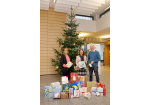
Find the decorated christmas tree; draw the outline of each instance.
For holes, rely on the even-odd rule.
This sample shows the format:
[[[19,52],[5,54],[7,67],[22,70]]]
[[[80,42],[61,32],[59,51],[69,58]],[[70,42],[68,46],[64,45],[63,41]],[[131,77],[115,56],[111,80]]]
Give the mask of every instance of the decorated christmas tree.
[[[56,70],[61,76],[62,74],[62,70],[61,72],[62,65],[60,64],[60,60],[62,53],[63,55],[64,48],[68,48],[69,50],[69,55],[71,56],[73,65],[72,68],[73,68],[71,72],[75,72],[76,70],[75,71],[74,66],[76,66],[76,57],[79,53],[79,50],[82,48],[80,47],[85,45],[84,40],[85,42],[85,38],[82,39],[78,37],[78,36],[80,32],[76,32],[77,30],[77,26],[78,28],[79,24],[76,24],[76,20],[74,20],[75,16],[74,12],[73,14],[72,12],[73,8],[71,8],[71,14],[67,14],[68,18],[66,23],[64,23],[66,26],[66,28],[62,27],[64,33],[62,33],[63,38],[64,36],[64,41],[62,38],[58,38],[58,36],[56,41],[59,45],[60,48],[61,46],[61,51],[56,50],[58,49],[53,48],[55,53],[55,57],[57,58],[53,59],[51,57],[51,60],[52,66],[56,67],[56,68],[55,72]],[[85,51],[85,56],[87,56],[87,51]],[[87,65],[88,67],[88,62]]]

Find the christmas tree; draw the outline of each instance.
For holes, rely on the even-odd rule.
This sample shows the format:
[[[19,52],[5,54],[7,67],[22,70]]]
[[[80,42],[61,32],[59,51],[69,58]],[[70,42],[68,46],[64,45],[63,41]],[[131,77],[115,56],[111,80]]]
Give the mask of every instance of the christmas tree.
[[[62,38],[58,38],[58,36],[56,42],[59,43],[59,47],[61,47],[61,51],[56,50],[58,49],[53,48],[55,53],[56,58],[54,59],[51,58],[51,60],[52,66],[56,67],[56,68],[55,72],[56,70],[61,76],[62,74],[62,70],[61,72],[62,65],[60,64],[60,60],[62,53],[63,55],[64,48],[68,48],[69,50],[69,55],[71,56],[73,65],[72,68],[73,68],[71,72],[75,72],[76,70],[75,71],[74,66],[76,66],[76,57],[79,53],[79,50],[82,48],[80,47],[85,45],[84,40],[85,42],[85,38],[82,39],[78,37],[78,36],[80,32],[75,32],[77,31],[77,27],[80,25],[75,23],[77,22],[74,20],[75,16],[74,12],[73,14],[72,12],[73,8],[71,8],[71,14],[67,14],[67,16],[70,18],[68,18],[66,23],[64,23],[66,26],[66,28],[62,27],[63,29],[64,34],[63,32],[62,35],[64,37],[64,41]],[[87,56],[87,51],[85,51],[85,56]],[[88,62],[87,65],[88,67]]]

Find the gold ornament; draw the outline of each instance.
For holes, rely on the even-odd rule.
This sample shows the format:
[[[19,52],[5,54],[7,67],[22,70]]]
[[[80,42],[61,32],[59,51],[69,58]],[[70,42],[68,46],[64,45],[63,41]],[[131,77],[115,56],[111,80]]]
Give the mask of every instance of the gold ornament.
[[[75,43],[72,44],[75,45]]]
[[[61,57],[62,56],[58,57],[61,58]]]
[[[55,67],[58,69],[58,66]]]

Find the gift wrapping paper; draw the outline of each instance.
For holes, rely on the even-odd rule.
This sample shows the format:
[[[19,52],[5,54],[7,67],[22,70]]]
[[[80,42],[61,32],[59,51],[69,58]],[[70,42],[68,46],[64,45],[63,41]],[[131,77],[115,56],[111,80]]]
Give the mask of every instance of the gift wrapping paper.
[[[87,87],[81,87],[83,88],[79,88],[80,94],[80,96],[84,96],[84,93],[87,92]]]
[[[65,84],[63,84],[63,90],[69,91],[69,88],[71,88],[71,84],[69,83]]]
[[[98,89],[97,87],[97,92],[102,93],[103,93],[104,97],[106,94],[106,88],[103,88],[99,87]]]
[[[60,98],[61,92],[59,91],[54,91],[53,94],[53,98]]]
[[[73,98],[73,93],[69,93],[69,98]]]
[[[91,93],[90,92],[86,92],[85,94],[84,92],[84,97],[88,99],[91,99]]]
[[[61,92],[61,99],[68,99],[68,93],[64,92]]]
[[[79,90],[74,90],[74,97],[79,97]]]
[[[83,68],[87,66],[86,65],[84,61],[80,61],[79,63],[78,61],[79,68]]]
[[[45,97],[49,97],[49,86],[45,86],[44,89],[44,95]]]
[[[62,76],[61,78],[62,84],[67,84],[68,82],[68,76]]]
[[[95,81],[88,81],[87,84],[87,92],[90,92],[91,94],[91,88],[94,87],[95,87]]]
[[[78,76],[78,79],[79,81],[83,81],[83,86],[85,82],[85,76]]]
[[[69,61],[66,65],[67,67],[71,67],[73,63]]]
[[[49,92],[49,97],[53,97],[53,92]]]
[[[54,88],[53,89],[50,85],[49,88],[49,92],[60,91],[62,92],[62,85],[60,85],[58,86]]]
[[[76,72],[71,72],[70,75],[70,80],[74,81],[78,81],[78,73]]]
[[[97,91],[97,87],[92,87],[91,90],[91,92],[96,92]]]
[[[60,84],[60,82],[54,82],[52,83],[51,84],[52,89],[53,88],[59,86]]]
[[[83,87],[83,81],[75,81],[80,89],[81,88]]]
[[[69,88],[69,98],[73,98],[73,90],[74,92],[73,88]]]

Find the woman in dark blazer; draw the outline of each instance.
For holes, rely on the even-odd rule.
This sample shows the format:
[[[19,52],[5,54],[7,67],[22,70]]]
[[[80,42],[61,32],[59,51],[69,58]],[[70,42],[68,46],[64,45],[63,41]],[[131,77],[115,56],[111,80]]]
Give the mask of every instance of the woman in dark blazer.
[[[70,72],[72,68],[72,65],[69,69],[66,65],[70,60],[72,63],[72,60],[69,54],[68,53],[68,49],[66,48],[64,48],[64,54],[62,54],[60,61],[60,62],[62,66],[63,77],[64,76],[68,76],[68,79],[70,79]]]

